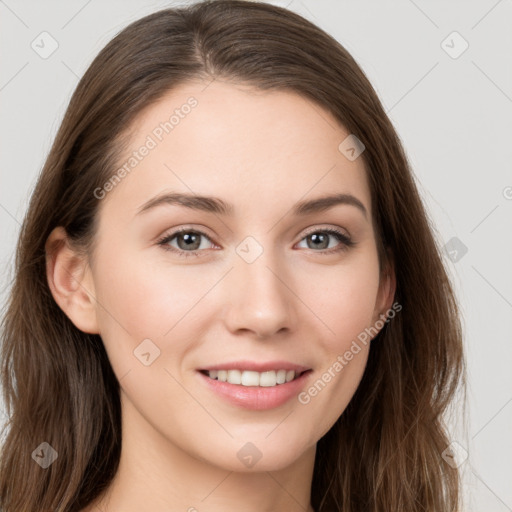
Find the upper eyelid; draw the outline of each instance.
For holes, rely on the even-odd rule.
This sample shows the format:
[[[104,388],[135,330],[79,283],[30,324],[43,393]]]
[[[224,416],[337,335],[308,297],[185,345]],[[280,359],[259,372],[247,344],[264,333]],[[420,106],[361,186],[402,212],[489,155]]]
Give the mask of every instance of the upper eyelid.
[[[324,231],[322,230],[330,231],[328,230],[340,231],[346,236],[350,238],[351,238],[351,235],[349,231],[345,228],[344,228],[337,226],[336,227],[332,226],[314,226],[310,228],[306,228],[306,230],[304,235],[301,239],[310,234],[314,233],[318,231]]]

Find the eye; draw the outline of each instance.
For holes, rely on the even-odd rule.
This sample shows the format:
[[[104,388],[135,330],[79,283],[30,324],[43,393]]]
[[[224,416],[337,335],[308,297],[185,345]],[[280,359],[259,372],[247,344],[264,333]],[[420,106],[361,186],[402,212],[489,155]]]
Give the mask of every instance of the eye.
[[[194,256],[199,257],[202,249],[207,249],[208,244],[202,244],[201,238],[204,238],[214,245],[210,238],[204,232],[187,228],[180,228],[180,229],[166,235],[157,241],[157,244],[161,246],[165,250],[171,251],[182,257]],[[349,236],[336,229],[331,228],[321,229],[317,229],[308,233],[302,240],[312,240],[306,247],[310,249],[329,249],[321,251],[313,251],[322,254],[330,254],[346,250],[356,244]],[[340,243],[333,248],[329,246],[329,237],[336,239]],[[177,247],[170,244],[176,239]]]
[[[186,257],[193,256],[199,256],[198,250],[207,248],[201,242],[201,237],[205,238],[213,244],[208,236],[203,232],[186,228],[181,228],[171,233],[166,235],[157,242],[164,250],[172,251],[176,253],[180,256]],[[177,248],[169,244],[174,240],[175,238],[178,246]]]
[[[346,250],[356,244],[349,236],[338,230],[333,228],[320,229],[322,230],[317,229],[314,231],[310,231],[303,240],[311,240],[311,243],[307,243],[307,248],[330,249],[326,251],[314,251],[323,254],[330,254]],[[329,246],[329,236],[339,241],[339,245],[333,248]]]

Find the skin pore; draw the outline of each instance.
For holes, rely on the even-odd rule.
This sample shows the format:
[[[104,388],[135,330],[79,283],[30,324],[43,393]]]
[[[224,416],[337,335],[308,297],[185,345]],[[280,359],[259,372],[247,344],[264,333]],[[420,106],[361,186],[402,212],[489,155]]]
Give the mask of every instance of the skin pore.
[[[366,345],[305,405],[294,397],[276,408],[253,410],[236,406],[209,389],[198,369],[235,360],[286,361],[312,368],[303,389],[307,391],[349,348],[354,339],[392,306],[395,287],[393,272],[380,275],[374,229],[372,225],[370,192],[362,157],[350,162],[337,147],[349,135],[326,110],[293,92],[264,91],[215,79],[212,83],[189,82],[174,89],[138,116],[124,162],[151,138],[157,143],[118,184],[99,201],[99,221],[94,259],[88,262],[65,243],[57,247],[48,268],[48,281],[55,300],[79,330],[100,334],[121,388],[122,418],[122,451],[119,469],[110,489],[85,511],[136,512],[149,508],[154,512],[311,511],[310,498],[316,442],[330,429],[350,401],[362,377],[370,346]],[[138,214],[151,198],[170,192],[215,197],[232,206],[231,215],[163,202]],[[296,203],[334,194],[350,194],[359,200],[367,211],[346,203],[298,215],[293,212]],[[198,101],[160,141],[153,131],[192,96]],[[262,457],[250,468],[237,456],[243,446],[255,446]],[[144,352],[159,355],[147,366],[133,352],[147,339]],[[64,239],[64,231],[57,227],[49,238],[49,244]],[[326,230],[335,229],[355,243],[348,245]],[[163,238],[181,228],[188,231],[160,243]],[[197,244],[186,240],[195,233]]]

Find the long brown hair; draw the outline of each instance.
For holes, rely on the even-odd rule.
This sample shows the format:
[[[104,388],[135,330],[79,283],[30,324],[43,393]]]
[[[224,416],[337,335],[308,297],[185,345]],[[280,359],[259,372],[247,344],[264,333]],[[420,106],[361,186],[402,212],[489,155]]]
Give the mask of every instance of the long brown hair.
[[[211,1],[162,10],[136,21],[120,32],[97,56],[77,86],[32,195],[18,241],[13,284],[2,320],[2,386],[8,419],[0,467],[0,508],[5,512],[47,511],[70,512],[82,510],[109,485],[118,468],[121,446],[121,413],[119,387],[99,335],[80,332],[54,301],[47,282],[45,241],[55,226],[63,226],[74,246],[92,255],[99,201],[93,192],[113,175],[127,129],[142,111],[180,83],[190,79],[223,79],[252,85],[263,90],[290,90],[303,95],[328,111],[366,146],[362,155],[368,175],[381,266],[392,257],[396,274],[396,300],[403,308],[372,340],[367,367],[354,397],[332,428],[317,444],[311,501],[317,512],[457,511],[460,498],[459,474],[440,457],[449,443],[443,416],[465,378],[459,310],[438,246],[400,141],[368,79],[352,57],[335,39],[297,14],[270,4],[232,0]],[[44,441],[58,452],[57,460],[45,470],[35,463],[31,454]]]

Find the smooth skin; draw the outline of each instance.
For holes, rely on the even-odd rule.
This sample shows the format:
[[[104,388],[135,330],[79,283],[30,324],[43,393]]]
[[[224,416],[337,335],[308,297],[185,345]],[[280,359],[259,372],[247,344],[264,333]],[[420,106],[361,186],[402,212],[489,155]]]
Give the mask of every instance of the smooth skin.
[[[368,182],[362,157],[350,162],[337,148],[349,134],[327,111],[294,92],[266,91],[217,79],[209,84],[200,81],[183,83],[138,116],[123,164],[171,114],[193,96],[199,103],[100,201],[99,224],[93,262],[74,252],[60,226],[48,238],[48,282],[56,302],[80,331],[100,334],[121,388],[123,441],[120,467],[111,488],[84,512],[138,512],[150,506],[152,512],[311,511],[310,499],[316,444],[342,414],[358,386],[366,364],[370,343],[365,346],[305,405],[295,397],[275,409],[253,411],[233,405],[207,388],[197,370],[203,367],[241,359],[260,361],[285,360],[313,369],[303,390],[308,390],[366,328],[372,326],[392,305],[396,281],[392,267],[380,275]],[[232,216],[167,203],[137,214],[147,201],[166,191],[218,197],[233,206]],[[367,213],[348,203],[303,216],[291,215],[295,203],[337,193],[352,194],[365,206]],[[160,245],[157,240],[181,227],[205,233],[192,246],[176,235],[166,246],[190,254],[187,258]],[[133,352],[147,338],[161,351],[151,364],[145,366]],[[249,468],[236,455],[246,443],[254,444],[262,458]],[[250,264],[237,251],[248,236],[254,239],[249,251],[263,250]],[[338,229],[356,243],[351,248],[322,229]]]

